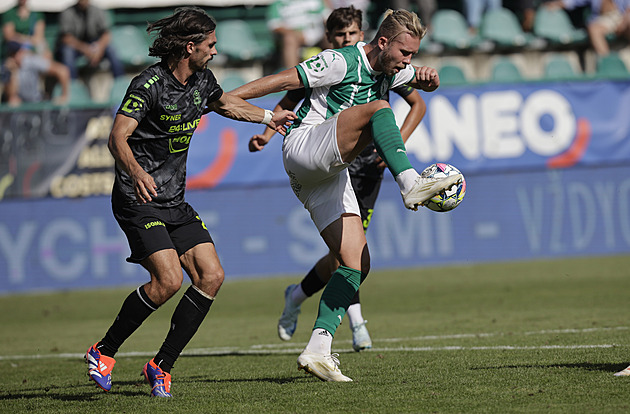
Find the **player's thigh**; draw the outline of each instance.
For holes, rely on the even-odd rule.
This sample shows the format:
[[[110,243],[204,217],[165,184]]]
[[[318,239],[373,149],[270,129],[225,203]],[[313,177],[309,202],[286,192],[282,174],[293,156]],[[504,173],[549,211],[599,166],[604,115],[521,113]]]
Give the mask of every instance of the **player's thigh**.
[[[370,261],[369,252],[361,218],[355,214],[344,214],[325,228],[321,233],[321,235],[330,250],[335,254],[342,265],[359,270],[366,274],[369,272]]]
[[[342,111],[339,115],[337,126],[337,138],[340,153],[346,162],[350,161],[356,157],[360,151],[372,140],[371,129],[369,126],[370,120],[375,113],[381,109],[390,108],[389,103],[384,100],[377,100],[372,102],[351,107]]]

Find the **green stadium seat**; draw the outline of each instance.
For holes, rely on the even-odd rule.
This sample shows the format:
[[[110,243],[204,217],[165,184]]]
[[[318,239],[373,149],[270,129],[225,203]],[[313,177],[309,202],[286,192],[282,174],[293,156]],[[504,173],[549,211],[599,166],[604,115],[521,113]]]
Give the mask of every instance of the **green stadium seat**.
[[[630,73],[628,69],[623,61],[617,53],[610,53],[609,55],[600,57],[597,59],[596,70],[596,74],[598,77],[611,79],[618,78],[625,79],[630,78]]]
[[[454,50],[464,50],[476,47],[481,43],[481,38],[470,33],[468,29],[468,25],[463,15],[456,10],[448,9],[440,9],[435,12],[431,20],[432,28],[431,37],[433,41],[443,44],[446,48]]]
[[[544,67],[544,79],[549,80],[573,80],[578,79],[582,76],[574,70],[568,59],[563,56],[558,54],[554,54],[549,57]]]
[[[226,92],[231,91],[243,85],[248,82],[241,76],[237,73],[233,73],[223,77],[219,83],[222,89]]]
[[[256,36],[246,21],[238,19],[226,20],[218,22],[216,30],[218,43],[217,48],[219,52],[227,55],[229,59],[240,61],[245,61],[263,59],[269,57],[272,51],[269,49],[269,45],[263,42],[259,42]]]
[[[440,84],[449,85],[458,85],[463,84],[467,82],[467,78],[462,68],[456,65],[452,64],[446,64],[440,67],[438,72],[440,80]]]
[[[158,61],[156,58],[148,56],[149,39],[148,34],[137,26],[133,25],[120,25],[111,27],[112,44],[119,58],[125,67],[130,68],[139,68],[148,66]]]
[[[68,105],[73,106],[82,106],[89,105],[94,103],[91,97],[89,89],[82,81],[78,80],[72,80],[70,84],[69,96]],[[58,98],[61,94],[61,86],[58,84],[56,84],[53,90],[53,98]]]
[[[524,32],[515,14],[507,8],[499,8],[487,11],[483,16],[480,28],[480,34],[482,38],[494,42],[498,47],[509,48],[518,48],[541,49],[547,44],[544,40],[536,37],[530,33]]]
[[[123,99],[127,89],[133,77],[129,75],[130,76],[121,76],[114,78],[112,87],[110,93],[110,103],[113,105],[120,105]]]
[[[576,29],[573,25],[566,11],[562,9],[552,9],[542,6],[537,9],[534,24],[533,31],[535,35],[548,40],[551,44],[560,45],[575,45],[588,43],[588,36],[584,29]]]
[[[524,79],[519,69],[510,59],[506,58],[500,58],[495,61],[492,67],[491,81],[496,82],[522,82]]]

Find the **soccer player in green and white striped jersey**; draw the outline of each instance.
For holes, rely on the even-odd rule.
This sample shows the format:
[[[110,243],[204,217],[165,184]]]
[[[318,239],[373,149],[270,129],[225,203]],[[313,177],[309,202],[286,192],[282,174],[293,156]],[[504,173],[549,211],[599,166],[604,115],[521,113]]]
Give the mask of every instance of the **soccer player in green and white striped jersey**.
[[[283,160],[293,191],[308,210],[323,239],[341,265],[334,273],[321,296],[318,314],[310,340],[298,359],[298,367],[325,381],[353,381],[339,371],[337,355],[332,353],[332,339],[356,291],[367,276],[370,266],[369,252],[356,197],[349,178],[347,167],[372,140],[380,156],[384,160],[399,186],[405,207],[415,210],[427,200],[461,181],[461,174],[440,180],[422,178],[410,164],[401,135],[388,102],[382,99],[389,90],[403,84],[430,92],[440,86],[437,70],[426,66],[418,67],[411,65],[411,59],[418,49],[426,30],[415,13],[404,10],[388,11],[373,40],[337,50],[327,50],[293,68],[254,81],[229,92],[246,100],[285,90],[306,88],[305,99],[297,112],[298,118],[290,128],[283,142]]]

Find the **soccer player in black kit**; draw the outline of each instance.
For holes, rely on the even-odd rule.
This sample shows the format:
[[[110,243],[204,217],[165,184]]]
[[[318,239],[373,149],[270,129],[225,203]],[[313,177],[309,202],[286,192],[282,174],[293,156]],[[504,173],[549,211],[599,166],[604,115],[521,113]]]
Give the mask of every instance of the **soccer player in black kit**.
[[[184,201],[187,154],[191,137],[204,113],[211,111],[235,120],[263,123],[280,132],[296,117],[292,112],[264,110],[223,92],[207,65],[216,53],[215,21],[200,8],[188,7],[175,10],[174,14],[150,24],[147,29],[148,33],[156,32],[157,36],[149,50],[149,55],[161,58],[161,62],[150,67],[132,80],[115,118],[109,140],[109,149],[116,161],[116,177],[111,199],[114,216],[127,237],[132,252],[127,261],[140,264],[150,273],[150,281],[139,287],[126,298],[116,318],[104,337],[87,350],[88,374],[105,392],[111,390],[111,371],[115,363],[114,356],[122,344],[143,322],[149,315],[173,296],[182,285],[184,268],[192,282],[174,311],[166,338],[155,357],[146,363],[142,372],[152,388],[151,396],[170,397],[171,368],[204,319],[224,279],[224,273],[211,237],[204,223],[192,207]]]

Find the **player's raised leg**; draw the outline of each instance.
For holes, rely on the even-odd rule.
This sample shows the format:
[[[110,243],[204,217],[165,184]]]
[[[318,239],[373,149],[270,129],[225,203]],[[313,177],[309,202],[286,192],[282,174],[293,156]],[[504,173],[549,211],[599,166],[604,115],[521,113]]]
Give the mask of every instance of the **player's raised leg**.
[[[404,204],[409,209],[415,210],[426,201],[435,195],[452,187],[463,180],[461,174],[438,179],[432,178],[423,178],[413,167],[409,161],[402,138],[389,103],[383,100],[379,100],[349,108],[340,113],[337,125],[338,146],[342,157],[345,162],[351,162],[367,144],[372,139],[378,152],[385,162],[400,188]]]

